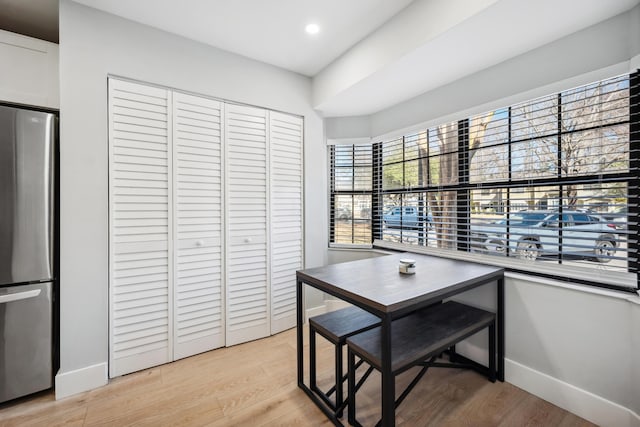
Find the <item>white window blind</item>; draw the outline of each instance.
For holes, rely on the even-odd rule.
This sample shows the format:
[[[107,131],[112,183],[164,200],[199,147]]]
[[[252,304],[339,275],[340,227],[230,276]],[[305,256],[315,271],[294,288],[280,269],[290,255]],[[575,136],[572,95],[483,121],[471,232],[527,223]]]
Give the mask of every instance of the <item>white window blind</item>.
[[[639,117],[638,72],[582,86],[434,127],[397,139],[375,144],[372,149],[373,188],[370,193],[373,203],[371,225],[375,244],[398,249],[419,250],[450,256],[460,256],[520,270],[569,278],[616,289],[637,289],[638,258],[638,227]],[[343,173],[337,160],[332,165],[332,178],[337,183],[357,175],[346,167]],[[338,211],[333,207],[332,236],[339,236]],[[339,184],[332,187],[332,202],[342,196]],[[336,160],[342,154],[334,150]]]
[[[371,226],[372,210],[373,166],[373,153],[372,146],[368,144],[361,145],[330,145],[331,182],[330,219],[332,225],[331,230],[330,242],[337,244],[361,244],[370,245],[372,241],[372,230]]]

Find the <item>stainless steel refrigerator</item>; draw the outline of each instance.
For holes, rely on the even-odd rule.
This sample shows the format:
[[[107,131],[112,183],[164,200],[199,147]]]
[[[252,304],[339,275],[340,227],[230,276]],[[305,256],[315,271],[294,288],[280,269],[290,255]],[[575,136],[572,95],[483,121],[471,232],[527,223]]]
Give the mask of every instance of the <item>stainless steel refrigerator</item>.
[[[57,118],[54,114],[0,105],[0,403],[5,401],[52,387],[53,373],[53,314],[55,213],[55,157]]]

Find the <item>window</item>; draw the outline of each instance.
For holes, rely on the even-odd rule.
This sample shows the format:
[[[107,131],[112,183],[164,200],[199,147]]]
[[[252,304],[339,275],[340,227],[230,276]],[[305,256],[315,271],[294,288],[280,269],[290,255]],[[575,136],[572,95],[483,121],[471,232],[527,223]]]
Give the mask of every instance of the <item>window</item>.
[[[638,72],[613,78],[438,126],[394,140],[374,144],[371,156],[372,188],[367,200],[372,202],[374,215],[368,221],[373,232],[371,237],[377,245],[408,249],[405,244],[444,254],[499,264],[513,269],[601,282],[613,288],[637,288],[637,260],[638,174],[640,126]],[[351,183],[351,194],[332,193],[332,202],[346,196],[345,203],[355,203],[355,184]],[[337,237],[338,223],[332,219],[332,231]],[[339,166],[335,162],[332,175],[337,177]],[[349,174],[354,175],[355,162],[351,162]],[[344,240],[355,237],[353,230]]]
[[[371,225],[372,209],[372,145],[336,145],[330,147],[331,159],[331,198],[330,202],[331,242],[339,244],[372,244],[372,229]]]

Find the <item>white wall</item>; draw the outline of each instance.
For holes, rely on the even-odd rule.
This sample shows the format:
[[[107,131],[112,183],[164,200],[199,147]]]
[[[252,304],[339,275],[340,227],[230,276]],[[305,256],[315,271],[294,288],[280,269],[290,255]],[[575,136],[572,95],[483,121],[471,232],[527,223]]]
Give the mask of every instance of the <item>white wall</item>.
[[[325,119],[325,134],[328,141],[334,138],[345,139],[364,137],[368,138],[371,134],[371,122],[369,116],[352,116],[350,117],[340,117],[339,119],[329,118]]]
[[[506,296],[507,358],[533,371],[546,374],[561,383],[567,384],[633,411],[637,417],[640,395],[633,393],[640,378],[634,376],[633,365],[637,363],[633,347],[638,325],[632,321],[640,312],[640,306],[629,301],[630,296],[609,292],[596,293],[578,288],[572,289],[547,281],[532,282],[525,277],[510,279]],[[623,411],[616,415],[615,408],[601,401],[586,405],[568,399],[564,400],[554,389],[543,384],[530,383],[519,367],[512,365],[511,382],[525,389],[530,388],[533,392],[601,425],[622,425]]]
[[[111,74],[239,102],[246,103],[305,116],[305,211],[306,265],[310,267],[326,263],[327,229],[326,149],[323,143],[323,122],[311,108],[311,86],[308,78],[135,23],[65,0],[60,2],[60,90],[61,124],[61,326],[60,346],[61,368],[56,380],[56,394],[61,397],[106,383],[106,365],[108,358],[108,203],[107,75]],[[321,296],[311,294],[311,300],[321,300]]]

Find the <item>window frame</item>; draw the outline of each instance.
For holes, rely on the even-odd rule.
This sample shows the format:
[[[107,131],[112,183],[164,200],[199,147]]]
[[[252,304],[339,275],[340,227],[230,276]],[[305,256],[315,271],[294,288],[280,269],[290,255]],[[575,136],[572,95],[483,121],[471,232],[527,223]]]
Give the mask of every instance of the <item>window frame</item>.
[[[363,166],[356,166],[356,147],[365,145],[373,150],[373,146],[370,143],[366,144],[333,144],[329,145],[329,209],[328,213],[329,223],[329,246],[335,248],[362,248],[369,249],[373,247],[373,232],[371,219],[374,215],[373,210],[373,200],[371,203],[369,222],[361,218],[356,218],[360,223],[364,224],[368,223],[371,237],[368,242],[355,242],[356,238],[356,233],[355,229],[356,219],[354,216],[355,208],[355,198],[359,196],[369,197],[371,201],[373,196],[373,159],[372,157],[371,172],[372,180],[369,189],[356,190],[356,169]],[[350,209],[351,214],[348,219],[351,225],[351,243],[341,242],[335,242],[337,231],[336,219],[334,214],[338,208],[336,199],[342,197],[351,197],[352,201]],[[343,189],[336,189],[336,172],[339,168],[350,169],[352,173],[351,180],[351,189],[347,190]],[[351,147],[352,151],[351,158],[351,164],[348,166],[336,166],[336,146],[344,147]]]
[[[523,272],[556,279],[629,292],[636,292],[640,289],[638,265],[639,246],[637,236],[640,227],[637,220],[640,216],[640,179],[637,175],[640,165],[640,71],[625,75],[629,82],[629,117],[594,128],[606,128],[623,125],[629,125],[629,158],[627,171],[608,172],[604,179],[595,172],[577,177],[563,173],[560,166],[563,136],[585,131],[593,128],[583,127],[563,131],[562,99],[570,90],[557,92],[558,114],[555,130],[542,136],[558,138],[558,165],[556,175],[531,179],[512,179],[511,152],[516,143],[523,142],[522,138],[511,138],[511,110],[513,106],[507,107],[509,111],[509,138],[505,144],[509,151],[508,179],[488,182],[470,182],[469,137],[470,117],[457,121],[458,144],[456,153],[458,169],[457,183],[451,184],[433,185],[429,182],[418,186],[383,189],[382,176],[384,166],[382,142],[373,144],[373,159],[372,214],[371,223],[374,248],[389,249],[427,253],[459,259],[464,259],[502,266],[513,272]],[[560,204],[558,213],[562,215],[563,188],[570,183],[585,185],[599,183],[626,183],[627,189],[628,241],[628,264],[627,273],[603,271],[587,267],[571,267],[562,264],[562,256],[560,250],[558,264],[534,263],[530,265],[510,257],[498,258],[469,252],[471,203],[470,195],[473,190],[498,190],[547,186],[558,187]],[[451,251],[423,246],[392,242],[383,239],[382,215],[384,197],[391,194],[404,196],[419,193],[444,192],[453,190],[456,194],[456,249]],[[406,137],[402,136],[402,168],[404,181]],[[333,213],[334,188],[332,181],[330,205]],[[559,240],[562,245],[562,227],[560,227]],[[607,82],[612,79],[602,79],[594,84]],[[331,218],[330,230],[335,226]]]

